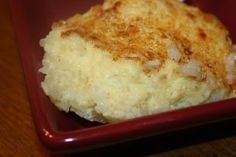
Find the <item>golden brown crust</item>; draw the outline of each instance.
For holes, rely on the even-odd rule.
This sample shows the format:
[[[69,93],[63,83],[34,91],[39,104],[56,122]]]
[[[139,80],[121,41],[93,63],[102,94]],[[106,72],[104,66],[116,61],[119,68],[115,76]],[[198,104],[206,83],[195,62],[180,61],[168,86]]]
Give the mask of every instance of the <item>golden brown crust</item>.
[[[87,40],[93,42],[96,47],[103,49],[112,54],[114,60],[123,59],[135,60],[143,64],[151,60],[159,60],[161,64],[160,63],[159,68],[166,60],[168,56],[167,51],[168,47],[174,46],[177,47],[181,54],[181,58],[178,62],[181,64],[187,63],[191,57],[202,63],[202,68],[205,73],[211,72],[219,81],[226,84],[225,77],[224,59],[231,51],[231,42],[229,39],[227,30],[224,27],[214,16],[201,12],[199,9],[185,5],[175,0],[142,0],[137,1],[129,0],[107,0],[103,6],[99,5],[92,8],[84,15],[77,15],[64,22],[58,23],[55,27],[63,25],[66,30],[62,33],[62,37],[66,37],[72,33],[75,33],[81,36]]]

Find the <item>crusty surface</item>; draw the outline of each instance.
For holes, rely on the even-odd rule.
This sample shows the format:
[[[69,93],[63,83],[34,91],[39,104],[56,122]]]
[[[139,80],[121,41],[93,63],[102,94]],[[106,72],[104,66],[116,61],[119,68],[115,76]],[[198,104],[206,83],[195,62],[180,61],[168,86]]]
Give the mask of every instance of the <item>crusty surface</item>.
[[[175,0],[139,0],[134,2],[134,0],[106,0],[103,5],[98,5],[94,7],[84,15],[77,15],[64,22],[56,23],[55,27],[62,24],[67,28],[62,33],[62,37],[67,37],[72,33],[76,33],[87,40],[93,42],[97,48],[106,50],[112,54],[114,61],[123,58],[137,61],[143,64],[151,60],[159,60],[161,64],[153,68],[158,70],[168,58],[167,53],[168,47],[177,47],[181,54],[181,59],[177,61],[181,64],[187,63],[191,59],[196,59],[201,63],[202,79],[204,80],[210,72],[218,81],[223,83],[227,86],[225,79],[225,65],[224,60],[227,55],[232,52],[231,46],[231,42],[228,36],[228,32],[215,16],[201,12],[198,8],[188,6]]]

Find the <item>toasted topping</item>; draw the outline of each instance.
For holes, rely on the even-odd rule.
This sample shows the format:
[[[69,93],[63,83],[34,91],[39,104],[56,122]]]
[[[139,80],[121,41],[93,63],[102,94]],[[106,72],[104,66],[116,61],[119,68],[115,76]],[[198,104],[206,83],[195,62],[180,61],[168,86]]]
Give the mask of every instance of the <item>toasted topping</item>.
[[[190,58],[194,59],[200,62],[201,64],[202,73],[207,74],[212,73],[214,78],[227,85],[225,63],[224,58],[232,52],[231,45],[227,31],[221,23],[213,16],[202,12],[198,9],[187,5],[176,0],[140,0],[134,3],[134,0],[106,0],[104,4],[95,6],[83,15],[77,15],[65,21],[55,24],[54,27],[63,27],[64,30],[61,35],[64,38],[74,34],[78,35],[94,44],[97,47],[104,50],[112,55],[114,61],[121,59],[125,59],[137,61],[142,65],[144,65],[149,61],[157,60],[161,63],[152,70],[157,70],[165,63],[167,59],[171,59],[181,64],[186,64],[191,63]],[[169,43],[173,43],[176,47],[169,47]]]

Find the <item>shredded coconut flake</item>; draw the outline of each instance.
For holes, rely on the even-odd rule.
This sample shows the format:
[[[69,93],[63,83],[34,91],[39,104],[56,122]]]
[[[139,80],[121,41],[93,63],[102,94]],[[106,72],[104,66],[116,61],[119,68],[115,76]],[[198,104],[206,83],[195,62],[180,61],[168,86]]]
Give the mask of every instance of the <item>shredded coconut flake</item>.
[[[133,58],[137,58],[139,56],[135,53],[131,53],[130,55],[129,53],[129,57]]]
[[[180,67],[180,71],[184,74],[188,76],[194,77],[198,80],[201,80],[202,79],[201,70],[201,63],[198,61],[194,59],[190,59],[190,61],[186,64],[185,64]]]
[[[172,59],[176,61],[179,61],[181,57],[181,54],[177,48],[173,47],[167,49],[168,56],[171,60]]]
[[[160,61],[158,60],[151,60],[147,62],[144,64],[144,67],[148,69],[152,69],[156,67],[160,64]]]

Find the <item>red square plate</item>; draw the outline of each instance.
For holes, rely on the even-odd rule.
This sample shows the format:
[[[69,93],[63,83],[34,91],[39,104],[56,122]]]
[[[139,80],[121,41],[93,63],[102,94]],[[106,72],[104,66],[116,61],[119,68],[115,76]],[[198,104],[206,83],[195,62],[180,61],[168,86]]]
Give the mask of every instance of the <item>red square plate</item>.
[[[235,117],[236,113],[236,99],[226,100],[214,103],[168,112],[117,123],[104,125],[97,123],[93,123],[79,118],[71,114],[66,114],[57,110],[50,102],[47,96],[45,96],[40,86],[43,76],[37,71],[41,66],[41,60],[43,55],[43,51],[39,46],[39,40],[44,37],[49,32],[52,22],[57,20],[66,18],[78,12],[85,12],[90,6],[101,2],[102,0],[51,0],[38,0],[34,1],[30,0],[10,0],[10,6],[13,20],[16,31],[16,36],[18,43],[23,68],[34,120],[37,132],[40,138],[45,145],[52,150],[67,151],[75,150],[80,151],[111,144],[144,137],[193,126],[214,121]],[[223,21],[230,31],[232,39],[236,40],[236,13],[235,8],[236,4],[236,0],[199,0],[194,3],[202,8],[215,14]]]

